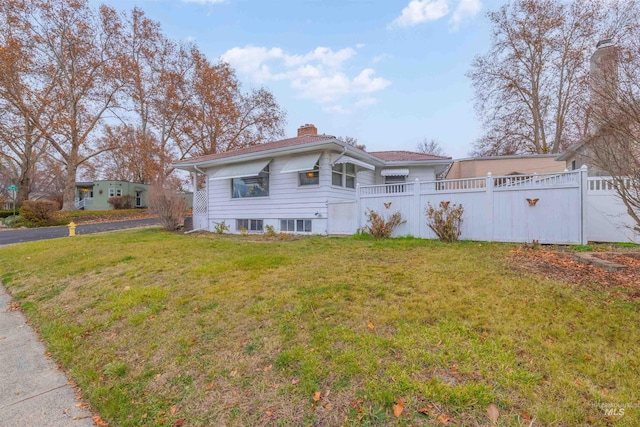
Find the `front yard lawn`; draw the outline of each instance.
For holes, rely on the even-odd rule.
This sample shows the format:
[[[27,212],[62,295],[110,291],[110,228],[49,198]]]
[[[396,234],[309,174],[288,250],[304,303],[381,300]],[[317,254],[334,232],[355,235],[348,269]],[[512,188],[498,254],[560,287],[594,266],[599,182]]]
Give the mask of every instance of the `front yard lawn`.
[[[332,425],[489,425],[497,415],[499,425],[632,425],[640,416],[640,379],[639,366],[640,320],[638,299],[625,298],[624,285],[605,287],[572,285],[511,267],[512,245],[466,242],[450,244],[415,239],[375,240],[313,237],[283,240],[253,236],[181,235],[149,229],[23,244],[0,249],[0,270],[3,282],[43,338],[52,356],[66,369],[94,410],[112,425]],[[623,415],[605,410],[625,406]]]

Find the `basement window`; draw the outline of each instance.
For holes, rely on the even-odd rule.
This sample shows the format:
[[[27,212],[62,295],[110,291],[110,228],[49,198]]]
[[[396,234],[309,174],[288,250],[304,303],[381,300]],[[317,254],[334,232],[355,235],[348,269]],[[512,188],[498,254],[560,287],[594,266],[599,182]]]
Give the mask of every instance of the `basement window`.
[[[263,219],[236,219],[236,231],[240,231],[244,230],[254,232],[263,232]]]
[[[280,231],[283,232],[312,233],[312,220],[308,219],[282,219],[281,224]]]

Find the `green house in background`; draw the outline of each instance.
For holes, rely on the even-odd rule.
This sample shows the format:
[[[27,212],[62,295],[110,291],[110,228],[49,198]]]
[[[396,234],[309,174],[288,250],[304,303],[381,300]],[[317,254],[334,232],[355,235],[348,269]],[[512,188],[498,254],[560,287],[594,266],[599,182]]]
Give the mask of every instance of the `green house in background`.
[[[128,181],[106,180],[86,182],[77,182],[75,189],[75,205],[76,209],[96,210],[110,210],[114,208],[107,202],[111,197],[124,196],[128,195],[132,197],[132,207],[139,208],[147,208],[147,196],[149,188],[148,184],[133,183]]]

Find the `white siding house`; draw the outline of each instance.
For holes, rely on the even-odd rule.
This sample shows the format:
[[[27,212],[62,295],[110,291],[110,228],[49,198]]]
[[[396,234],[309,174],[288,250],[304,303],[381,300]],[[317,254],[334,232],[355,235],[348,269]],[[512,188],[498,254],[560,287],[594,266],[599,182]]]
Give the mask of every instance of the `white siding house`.
[[[305,125],[298,130],[298,137],[252,146],[247,148],[189,159],[177,163],[174,167],[193,173],[194,187],[199,173],[206,176],[204,188],[194,192],[194,228],[211,231],[223,221],[235,234],[245,230],[249,232],[263,232],[268,225],[278,232],[329,234],[353,231],[353,225],[357,220],[354,209],[343,209],[347,204],[355,204],[358,185],[411,182],[416,179],[431,180],[448,166],[450,158],[400,151],[369,153],[349,145],[329,135],[318,135],[314,125]]]

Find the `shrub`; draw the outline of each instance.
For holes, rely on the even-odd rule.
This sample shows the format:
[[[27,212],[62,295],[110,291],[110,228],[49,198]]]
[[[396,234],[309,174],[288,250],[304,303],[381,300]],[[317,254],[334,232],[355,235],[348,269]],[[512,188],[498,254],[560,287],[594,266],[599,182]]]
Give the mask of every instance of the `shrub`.
[[[6,218],[12,216],[13,216],[13,210],[0,210],[0,218]]]
[[[447,201],[441,201],[438,210],[429,204],[425,211],[428,226],[432,229],[441,241],[448,242],[452,242],[457,241],[461,233],[462,214],[464,210],[462,205],[451,204]]]
[[[116,210],[123,209],[133,209],[134,197],[131,195],[125,195],[123,196],[118,196],[110,197],[107,202]]]
[[[364,231],[368,233],[375,238],[386,238],[390,237],[395,229],[406,222],[401,213],[397,211],[389,215],[384,216],[368,208],[367,213],[367,219],[368,225],[364,227]],[[389,209],[391,205],[391,201],[387,203],[384,203],[385,209]]]
[[[264,236],[269,237],[276,237],[277,235],[273,226],[271,225],[266,225],[265,227]]]
[[[54,225],[59,221],[56,213],[60,208],[57,202],[49,200],[25,200],[20,209],[20,216],[22,220],[40,226]]]
[[[186,200],[174,191],[155,185],[149,188],[148,203],[149,209],[154,213],[159,216],[161,222],[165,230],[172,231],[177,229],[184,224],[184,218],[188,210],[188,206]]]
[[[222,222],[218,223],[215,224],[214,228],[214,232],[217,234],[223,234],[226,232],[230,231],[230,227],[228,226],[224,220]]]

